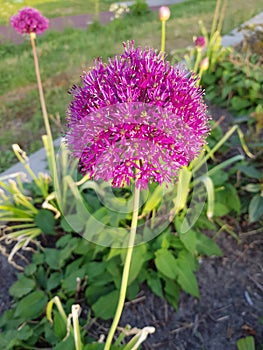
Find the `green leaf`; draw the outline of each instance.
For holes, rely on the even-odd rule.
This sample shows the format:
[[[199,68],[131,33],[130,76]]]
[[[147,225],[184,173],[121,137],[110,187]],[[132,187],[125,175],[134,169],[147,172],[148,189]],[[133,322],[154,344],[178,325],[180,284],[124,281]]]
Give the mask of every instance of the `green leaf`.
[[[223,216],[229,213],[230,209],[225,205],[221,203],[216,202],[214,208],[214,215],[215,217],[220,216],[218,217]]]
[[[28,265],[27,265],[24,270],[24,274],[27,276],[30,276],[34,274],[37,268],[36,264],[32,263]]]
[[[180,288],[178,284],[176,282],[169,279],[167,280],[165,280],[165,286],[164,290],[165,292],[165,296],[168,302],[176,309],[177,309],[178,305],[180,292]]]
[[[67,332],[66,323],[62,316],[61,316],[59,312],[55,311],[54,310],[54,315],[53,324],[54,332],[57,337],[62,340],[66,335]]]
[[[18,281],[13,284],[9,290],[10,295],[16,298],[20,298],[25,295],[32,291],[36,285],[34,280],[31,279],[24,276],[20,277],[19,277]]]
[[[263,214],[263,197],[260,195],[255,195],[252,199],[249,204],[249,222],[253,223],[254,222],[258,221]]]
[[[189,266],[183,262],[183,263],[178,259],[175,266],[174,266],[177,276],[177,281],[180,286],[188,293],[196,297],[199,297],[199,290],[196,278],[193,272]]]
[[[88,304],[91,305],[95,303],[99,298],[113,291],[114,287],[114,285],[113,284],[107,285],[105,283],[101,285],[95,285],[93,284],[86,288],[85,294]]]
[[[155,293],[158,296],[162,298],[163,296],[163,291],[161,282],[159,277],[157,273],[158,272],[156,272],[152,270],[148,270],[147,279],[147,283],[150,288],[154,294]]]
[[[18,317],[16,318],[22,317],[25,321],[38,318],[44,311],[45,307],[47,303],[48,299],[44,292],[39,290],[40,291],[35,291],[28,295],[22,299],[21,299],[17,305],[14,317]]]
[[[128,300],[132,300],[136,297],[140,290],[140,289],[139,285],[137,281],[135,281],[127,287],[127,291],[126,296]]]
[[[54,234],[55,220],[53,213],[51,211],[44,209],[42,209],[36,214],[34,222],[40,228],[43,233],[48,234]]]
[[[242,338],[237,341],[237,346],[238,350],[255,350],[255,342],[253,337],[251,336],[247,336],[249,337]]]
[[[262,177],[262,172],[260,171],[256,168],[252,166],[243,165],[239,165],[238,167],[237,165],[237,169],[244,173],[248,177],[260,180]]]
[[[95,314],[95,316],[105,320],[112,318],[114,316],[117,306],[119,295],[119,291],[115,290],[108,294],[101,297],[93,304],[92,308]]]
[[[142,212],[142,215],[148,214],[150,212],[159,205],[162,199],[164,194],[164,190],[162,186],[157,186],[154,191],[149,197],[147,200]]]
[[[176,274],[174,268],[174,267],[176,264],[176,260],[171,252],[165,249],[160,249],[154,254],[156,255],[155,262],[157,268],[162,274],[171,279],[175,279],[177,275]]]
[[[74,338],[71,336],[69,337],[63,341],[62,341],[55,346],[54,349],[55,350],[70,350],[75,349],[75,347]]]
[[[86,266],[86,273],[89,280],[92,284],[92,282],[97,276],[101,275],[105,272],[106,266],[107,265],[106,262],[96,262],[92,261],[94,262],[89,262]]]
[[[207,256],[222,256],[223,254],[221,250],[217,244],[210,238],[208,237],[204,234],[198,232],[197,235],[197,243],[196,248],[198,253],[203,254]]]
[[[147,254],[147,247],[145,243],[134,248],[133,253],[130,269],[129,275],[128,284],[129,285],[136,279],[140,272],[144,264],[149,258],[149,254]]]
[[[61,283],[63,276],[63,274],[59,272],[55,272],[51,274],[47,281],[47,291],[49,291],[53,290],[58,287]]]
[[[78,270],[74,271],[62,281],[62,287],[66,292],[71,293],[75,291],[76,291],[77,283],[77,278],[83,279],[86,273],[86,271],[85,267],[80,268],[82,269],[76,269]]]

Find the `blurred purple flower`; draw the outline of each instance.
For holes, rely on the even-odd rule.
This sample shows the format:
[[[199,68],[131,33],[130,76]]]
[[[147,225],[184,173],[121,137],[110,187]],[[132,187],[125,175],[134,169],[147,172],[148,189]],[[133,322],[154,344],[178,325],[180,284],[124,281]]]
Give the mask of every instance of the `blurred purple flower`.
[[[201,49],[205,48],[206,44],[206,40],[204,36],[198,36],[195,41],[195,45],[196,47]]]
[[[49,24],[49,22],[47,18],[43,16],[42,15],[39,11],[33,8],[27,7],[23,7],[17,14],[12,16],[10,22],[12,26],[15,30],[21,34],[28,34],[32,33],[41,34],[48,28]]]
[[[102,179],[106,181],[112,180],[113,186],[120,187],[134,179],[138,185],[144,188],[151,182],[171,182],[176,176],[179,168],[186,165],[198,155],[205,143],[205,139],[209,130],[206,106],[203,100],[203,91],[197,87],[196,78],[187,72],[174,67],[164,60],[162,54],[150,49],[134,48],[133,42],[124,45],[125,51],[121,56],[110,59],[107,65],[103,64],[101,60],[96,61],[94,68],[82,76],[83,87],[73,86],[71,92],[73,99],[68,110],[68,122],[69,130],[66,137],[70,149],[79,160],[80,171],[84,174],[88,173],[95,180]]]

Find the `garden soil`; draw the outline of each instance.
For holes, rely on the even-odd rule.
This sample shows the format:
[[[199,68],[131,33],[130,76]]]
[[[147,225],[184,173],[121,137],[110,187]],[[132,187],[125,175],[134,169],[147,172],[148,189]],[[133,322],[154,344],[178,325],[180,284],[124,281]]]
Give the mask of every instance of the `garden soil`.
[[[263,328],[262,324],[263,310],[263,230],[255,232],[250,228],[239,227],[241,243],[227,233],[222,232],[216,241],[223,252],[223,257],[216,257],[202,258],[197,276],[200,292],[200,300],[181,292],[178,310],[174,310],[167,302],[151,293],[146,286],[142,286],[142,290],[134,301],[126,303],[120,324],[123,328],[127,323],[134,327],[154,326],[156,330],[143,345],[144,350],[157,349],[162,350],[166,349],[183,350],[235,350],[237,340],[248,335],[254,335],[258,350],[263,342]],[[16,279],[16,269],[9,264],[4,256],[0,254],[0,315],[13,304],[8,294],[8,289]],[[87,332],[98,339],[102,334],[106,335],[110,323],[97,320]],[[82,313],[83,318],[87,317],[87,310],[85,307]]]

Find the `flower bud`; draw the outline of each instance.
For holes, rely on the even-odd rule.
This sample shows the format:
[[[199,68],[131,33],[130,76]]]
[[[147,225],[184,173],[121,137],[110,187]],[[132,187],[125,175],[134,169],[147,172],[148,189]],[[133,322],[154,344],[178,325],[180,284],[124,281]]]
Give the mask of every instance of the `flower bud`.
[[[201,49],[205,48],[206,44],[206,40],[204,36],[198,36],[195,41],[195,45],[196,47]]]
[[[205,57],[200,63],[200,70],[204,71],[208,69],[209,67],[209,61],[208,57]]]
[[[168,7],[164,6],[162,6],[161,8],[160,6],[159,13],[159,17],[161,21],[167,21],[170,17],[170,9]]]

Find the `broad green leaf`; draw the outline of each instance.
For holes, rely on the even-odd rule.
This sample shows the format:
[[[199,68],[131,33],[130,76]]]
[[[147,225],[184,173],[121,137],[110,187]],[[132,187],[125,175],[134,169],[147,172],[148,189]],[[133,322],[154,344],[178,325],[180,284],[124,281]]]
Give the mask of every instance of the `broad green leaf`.
[[[177,309],[178,305],[180,292],[180,288],[178,284],[176,282],[169,279],[167,280],[165,280],[165,285],[164,289],[165,293],[165,296],[168,302],[176,309]]]
[[[253,337],[251,336],[247,336],[247,337],[239,339],[237,342],[237,346],[238,350],[255,350],[255,342]]]
[[[215,202],[214,211],[214,215],[215,217],[220,216],[218,217],[223,216],[229,213],[230,209],[225,205],[221,203]]]
[[[129,275],[128,284],[129,285],[136,279],[140,272],[145,262],[148,260],[149,256],[147,253],[147,245],[145,244],[141,244],[143,245],[136,246],[133,251],[132,258]]]
[[[98,262],[92,261],[94,262],[89,262],[86,266],[86,273],[89,280],[92,284],[92,282],[97,276],[102,275],[106,268],[106,262]]]
[[[197,237],[197,243],[196,248],[198,253],[203,254],[209,256],[222,256],[223,254],[221,250],[217,244],[210,238],[208,237],[204,234],[198,232],[196,233]]]
[[[22,276],[23,277],[19,277],[18,281],[13,284],[10,288],[9,291],[10,295],[16,298],[20,298],[33,290],[35,286],[35,281],[32,279]]]
[[[256,168],[252,166],[244,165],[240,165],[236,168],[239,170],[244,173],[248,177],[260,180],[262,177],[262,172]]]
[[[113,317],[116,310],[119,296],[119,291],[115,290],[108,294],[101,297],[92,305],[92,308],[95,314],[95,316],[100,318],[106,320]]]
[[[66,335],[67,331],[67,326],[65,321],[61,315],[56,311],[54,311],[53,326],[55,335],[60,339],[62,340]]]
[[[30,276],[34,274],[37,268],[36,264],[32,263],[28,265],[27,265],[24,270],[24,274],[27,276]]]
[[[47,303],[48,299],[44,292],[39,290],[40,291],[35,291],[20,300],[17,306],[14,316],[18,318],[22,316],[25,321],[38,318],[44,311]]]
[[[159,277],[157,273],[153,270],[148,270],[147,279],[147,283],[150,288],[154,294],[155,293],[158,296],[162,298],[163,296],[163,291],[161,282]]]
[[[263,214],[263,196],[259,195],[255,195],[252,199],[249,204],[249,221],[252,223],[258,221]]]
[[[63,276],[64,275],[60,272],[55,272],[51,274],[47,281],[47,291],[49,291],[53,290],[58,287],[61,283]]]
[[[68,337],[67,339],[63,340],[54,347],[53,350],[71,350],[75,349],[75,345],[73,336]]]
[[[171,252],[165,249],[160,249],[154,254],[156,255],[155,262],[158,271],[159,271],[164,275],[169,278],[172,279],[176,279],[177,275],[175,271],[174,267],[176,264],[176,260]]]
[[[126,296],[128,300],[133,300],[138,294],[140,290],[139,284],[136,280],[127,287],[127,291]]]
[[[66,292],[71,293],[75,291],[76,291],[77,284],[77,280],[78,278],[83,279],[86,273],[86,269],[83,267],[79,269],[78,269],[75,271],[74,271],[62,281],[62,287]]]
[[[48,234],[54,234],[55,220],[53,213],[51,211],[44,209],[42,209],[36,214],[34,222],[40,228],[43,233]]]
[[[114,287],[113,283],[109,285],[107,285],[104,283],[101,285],[95,285],[93,284],[86,288],[85,294],[88,304],[91,305],[95,303],[99,298],[113,291]]]
[[[176,272],[177,276],[177,281],[179,285],[183,288],[183,290],[192,295],[196,297],[199,297],[199,290],[196,278],[193,272],[190,267],[186,264],[185,263],[181,263],[179,259],[178,259],[174,268]]]

